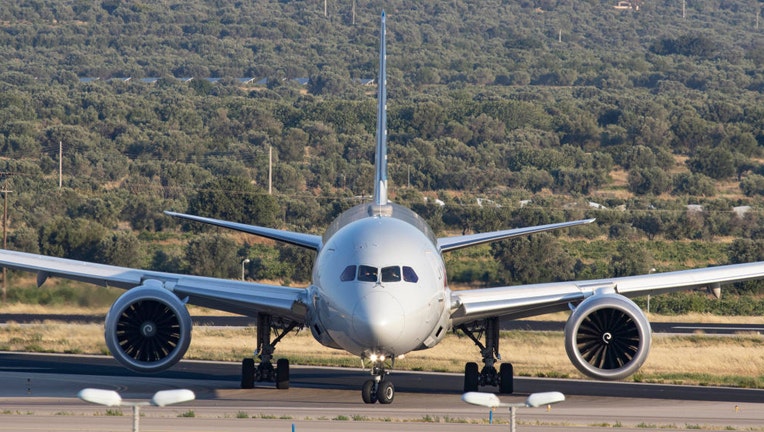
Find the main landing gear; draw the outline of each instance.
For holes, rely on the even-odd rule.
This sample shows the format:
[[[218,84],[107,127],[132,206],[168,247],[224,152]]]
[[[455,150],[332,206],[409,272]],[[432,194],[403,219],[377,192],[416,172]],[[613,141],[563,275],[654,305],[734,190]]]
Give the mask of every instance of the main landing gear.
[[[284,323],[274,321],[271,315],[262,313],[257,315],[257,349],[254,354],[261,360],[257,367],[253,358],[244,358],[242,364],[241,389],[250,389],[255,387],[255,382],[275,382],[276,389],[289,389],[289,361],[285,359],[278,359],[275,368],[271,362],[276,344],[288,333],[298,325],[294,322]],[[272,327],[277,337],[271,342],[271,331]]]
[[[464,392],[475,392],[482,386],[497,386],[501,394],[513,394],[513,368],[511,363],[501,363],[498,373],[494,364],[500,359],[499,350],[499,318],[489,318],[484,320],[460,325],[457,329],[462,331],[467,336],[479,347],[483,358],[484,367],[479,372],[477,363],[469,362],[465,364],[464,387]],[[480,340],[484,335],[485,345]]]
[[[389,371],[386,370],[385,363],[385,357],[373,355],[370,359],[372,363],[371,368],[371,372],[372,378],[366,381],[363,385],[361,393],[364,403],[371,404],[378,402],[381,404],[388,404],[392,403],[395,395],[395,389],[393,383],[388,377]]]

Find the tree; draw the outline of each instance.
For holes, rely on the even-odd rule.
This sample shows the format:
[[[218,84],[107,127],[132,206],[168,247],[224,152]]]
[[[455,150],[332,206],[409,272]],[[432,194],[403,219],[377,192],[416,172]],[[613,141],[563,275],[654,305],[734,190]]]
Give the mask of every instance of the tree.
[[[509,283],[522,284],[570,280],[574,275],[575,260],[563,250],[554,237],[545,233],[527,237],[515,238],[492,244],[491,250],[494,258],[500,262],[503,268],[500,275],[502,283]]]
[[[144,265],[145,253],[140,241],[132,232],[118,231],[109,236],[104,237],[99,243],[98,250],[95,257],[97,262],[125,267],[141,267]]]
[[[714,181],[706,175],[698,173],[679,173],[674,176],[672,181],[673,185],[672,193],[676,195],[683,195],[706,196],[710,197],[715,195],[716,190]]]
[[[733,154],[728,149],[717,147],[703,147],[696,150],[689,160],[688,158],[687,165],[693,173],[700,173],[717,180],[725,179],[733,176],[737,173]]]
[[[610,263],[610,269],[613,277],[618,277],[644,274],[648,274],[653,264],[653,258],[645,248],[639,243],[626,241],[628,242],[618,242],[616,253],[612,257]]]
[[[279,259],[284,263],[289,263],[292,268],[291,274],[286,276],[293,280],[300,282],[308,282],[310,281],[313,264],[316,255],[315,252],[302,248],[289,245],[279,245]]]
[[[100,242],[106,231],[103,226],[95,222],[80,218],[72,219],[65,217],[57,217],[50,223],[43,226],[40,231],[40,250],[42,254],[92,262],[97,256]]]
[[[305,152],[305,148],[308,144],[309,136],[303,129],[291,128],[285,131],[281,139],[276,145],[280,159],[287,162],[301,162],[304,158]]]
[[[649,194],[658,195],[669,190],[671,183],[671,179],[665,171],[659,168],[641,168],[630,170],[628,178],[629,190],[636,194],[642,195]]]
[[[275,199],[243,178],[239,177],[221,177],[203,185],[189,203],[189,212],[194,214],[251,224],[264,225],[275,225],[278,208]]]
[[[759,195],[764,195],[764,176],[756,174],[748,174],[740,183],[740,188],[745,195],[749,197]]]
[[[241,260],[237,253],[237,246],[235,242],[225,235],[215,234],[202,234],[189,242],[186,248],[186,260],[189,266],[189,270],[192,274],[222,278],[236,278],[240,277],[240,264]]]

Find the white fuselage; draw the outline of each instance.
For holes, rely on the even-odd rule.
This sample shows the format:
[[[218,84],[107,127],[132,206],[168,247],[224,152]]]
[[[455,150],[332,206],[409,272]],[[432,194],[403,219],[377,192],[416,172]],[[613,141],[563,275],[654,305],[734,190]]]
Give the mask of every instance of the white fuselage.
[[[425,222],[406,208],[390,204],[378,215],[369,215],[373,206],[358,206],[339,218],[334,227],[328,232],[323,246],[317,256],[313,274],[313,284],[310,288],[310,326],[315,338],[324,345],[343,349],[351,353],[365,357],[372,355],[398,356],[414,350],[432,347],[442,339],[449,329],[450,293],[447,287],[444,262]]]

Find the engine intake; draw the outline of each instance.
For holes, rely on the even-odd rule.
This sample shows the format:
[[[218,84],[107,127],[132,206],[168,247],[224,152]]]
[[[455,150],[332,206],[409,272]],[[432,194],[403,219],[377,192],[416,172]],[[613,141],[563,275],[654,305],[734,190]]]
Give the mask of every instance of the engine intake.
[[[105,340],[108,348],[116,360],[129,369],[144,373],[158,372],[168,368],[177,363],[185,354],[190,343],[192,323],[190,316],[185,306],[176,295],[165,289],[160,284],[149,282],[127,291],[118,298],[107,313],[105,324]]]
[[[584,374],[590,377],[603,380],[616,380],[624,378],[636,372],[646,360],[651,344],[651,330],[647,318],[638,306],[628,298],[618,294],[601,294],[590,297],[582,302],[569,317],[565,327],[565,345],[568,356],[576,368]]]

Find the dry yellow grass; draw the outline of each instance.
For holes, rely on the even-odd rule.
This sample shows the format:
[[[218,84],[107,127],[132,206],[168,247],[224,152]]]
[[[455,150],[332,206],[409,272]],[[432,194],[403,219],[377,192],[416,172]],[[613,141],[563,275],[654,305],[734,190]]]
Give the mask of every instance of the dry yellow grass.
[[[654,335],[653,349],[646,363],[633,379],[641,381],[713,385],[737,385],[753,387],[764,387],[764,336],[757,334],[724,337],[699,335],[681,336]],[[71,324],[56,322],[44,322],[25,326],[13,324],[0,328],[0,346],[1,350],[95,354],[106,354],[102,324]],[[565,355],[562,332],[537,332],[511,331],[502,333],[501,352],[505,361],[513,362],[517,375],[582,378]],[[252,354],[255,343],[255,328],[229,328],[195,327],[193,339],[186,358],[228,361],[237,361]],[[442,343],[432,349],[410,353],[396,364],[396,369],[456,372],[462,372],[465,362],[479,360],[478,350],[468,338],[450,334]],[[277,355],[292,359],[293,364],[360,366],[360,359],[342,351],[325,348],[316,342],[308,331],[287,335],[277,348]]]

